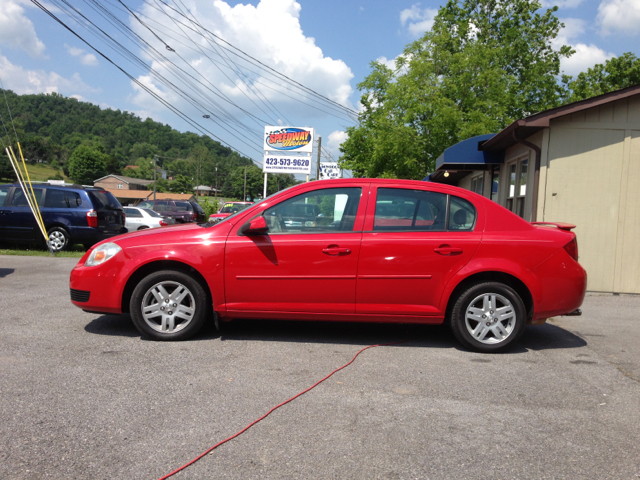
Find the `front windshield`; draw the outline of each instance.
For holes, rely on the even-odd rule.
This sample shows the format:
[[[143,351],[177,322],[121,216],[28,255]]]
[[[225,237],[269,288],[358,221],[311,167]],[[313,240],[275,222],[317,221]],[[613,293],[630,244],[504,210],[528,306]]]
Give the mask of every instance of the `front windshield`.
[[[219,213],[232,213],[230,214],[236,213],[250,206],[252,204],[229,203],[225,204],[223,208],[221,209]]]

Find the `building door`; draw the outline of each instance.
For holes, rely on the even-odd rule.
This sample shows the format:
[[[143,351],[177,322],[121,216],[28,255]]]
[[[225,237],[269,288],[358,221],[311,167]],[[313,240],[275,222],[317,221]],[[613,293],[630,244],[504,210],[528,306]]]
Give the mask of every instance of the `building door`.
[[[630,146],[629,152],[625,152],[629,157],[628,173],[625,177],[626,188],[621,188],[620,225],[616,263],[614,287],[614,292],[625,293],[640,293],[640,249],[639,245],[640,233],[640,190],[637,186],[637,182],[640,177],[640,130],[631,131]]]
[[[614,285],[620,196],[625,130],[572,129],[556,127],[550,130],[549,161],[543,221],[575,223],[579,249],[579,261],[588,273],[588,291],[614,292]],[[630,268],[637,268],[637,262],[633,264],[627,262]]]

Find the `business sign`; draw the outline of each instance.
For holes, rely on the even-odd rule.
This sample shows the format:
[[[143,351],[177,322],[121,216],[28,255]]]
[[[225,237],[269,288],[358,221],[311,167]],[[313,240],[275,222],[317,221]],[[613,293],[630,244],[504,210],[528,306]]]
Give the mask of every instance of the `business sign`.
[[[337,163],[325,163],[321,162],[320,165],[320,180],[341,178],[341,170]]]
[[[284,151],[298,153],[312,153],[314,138],[315,133],[313,128],[292,127],[272,126],[265,126],[265,132],[264,151]]]
[[[310,174],[311,168],[311,160],[310,156],[298,156],[270,154],[265,154],[263,161],[263,173],[280,173],[303,174]]]

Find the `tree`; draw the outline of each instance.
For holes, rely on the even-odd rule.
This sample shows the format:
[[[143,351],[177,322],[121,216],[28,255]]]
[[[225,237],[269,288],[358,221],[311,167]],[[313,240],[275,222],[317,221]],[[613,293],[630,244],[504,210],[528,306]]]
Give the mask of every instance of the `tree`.
[[[263,193],[264,181],[262,170],[253,164],[246,167],[246,189],[247,197],[251,198],[251,201],[255,201],[256,198]],[[231,173],[229,177],[229,184],[227,188],[228,195],[235,198],[243,198],[244,192],[244,183],[245,167],[236,167]]]
[[[108,156],[99,148],[93,148],[83,145],[79,145],[74,151],[69,160],[69,177],[76,182],[80,184],[93,185],[93,181],[106,175],[105,165],[108,160]]]
[[[170,192],[179,193],[187,193],[194,194],[194,185],[193,181],[189,178],[182,175],[177,175],[175,179],[168,183],[167,187]]]
[[[566,76],[562,78],[566,88],[565,98],[567,102],[574,102],[589,98],[634,85],[640,84],[640,59],[636,57],[633,53],[628,52],[619,57],[615,57],[605,62],[605,64],[598,64],[584,72],[580,73],[576,78]]]
[[[358,87],[363,93],[361,101],[363,107],[358,126],[347,128],[349,136],[342,146],[341,167],[353,170],[355,176],[413,178],[420,179],[434,169],[435,160],[445,149],[461,140],[477,135],[499,131],[514,120],[560,104],[562,88],[557,81],[561,57],[568,57],[573,51],[565,46],[555,51],[551,44],[562,25],[554,14],[556,7],[539,14],[540,3],[524,0],[500,1],[496,0],[450,0],[438,12],[432,29],[419,40],[408,45],[396,61],[394,70],[378,62],[372,62],[372,71]]]

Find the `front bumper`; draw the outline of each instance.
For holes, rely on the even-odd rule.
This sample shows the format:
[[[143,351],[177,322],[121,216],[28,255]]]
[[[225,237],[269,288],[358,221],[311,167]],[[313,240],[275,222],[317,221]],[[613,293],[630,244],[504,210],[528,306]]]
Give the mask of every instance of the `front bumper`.
[[[122,313],[122,293],[123,289],[122,270],[124,263],[124,257],[119,258],[115,257],[100,265],[92,267],[85,267],[84,263],[88,257],[89,251],[70,273],[70,284],[71,302],[76,306],[84,310],[95,312],[118,314]]]

